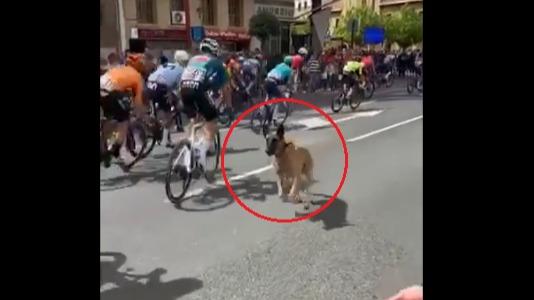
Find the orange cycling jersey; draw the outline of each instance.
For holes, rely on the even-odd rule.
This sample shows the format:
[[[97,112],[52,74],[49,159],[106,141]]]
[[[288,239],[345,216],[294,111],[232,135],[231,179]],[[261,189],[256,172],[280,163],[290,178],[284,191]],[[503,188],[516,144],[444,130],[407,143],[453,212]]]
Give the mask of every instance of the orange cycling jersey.
[[[131,66],[120,66],[111,69],[106,72],[103,76],[107,76],[111,83],[113,90],[123,92],[131,91],[134,95],[134,104],[139,105],[143,105],[143,79],[140,73]]]

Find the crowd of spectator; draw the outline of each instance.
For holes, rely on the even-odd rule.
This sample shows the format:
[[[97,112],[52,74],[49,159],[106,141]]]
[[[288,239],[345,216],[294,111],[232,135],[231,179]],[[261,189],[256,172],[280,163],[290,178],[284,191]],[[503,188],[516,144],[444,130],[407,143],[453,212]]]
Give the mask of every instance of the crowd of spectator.
[[[319,55],[310,53],[306,59],[302,72],[303,76],[300,84],[304,92],[310,92],[322,89],[329,91],[338,89],[341,83],[342,74],[342,70],[347,61],[355,59],[357,57],[372,57],[373,63],[377,73],[386,73],[390,70],[400,77],[404,77],[408,74],[419,73],[421,69],[417,67],[417,61],[422,61],[422,51],[418,50],[387,51],[381,50],[373,51],[375,50],[366,51],[361,49],[353,50],[346,47],[339,47],[326,49]]]

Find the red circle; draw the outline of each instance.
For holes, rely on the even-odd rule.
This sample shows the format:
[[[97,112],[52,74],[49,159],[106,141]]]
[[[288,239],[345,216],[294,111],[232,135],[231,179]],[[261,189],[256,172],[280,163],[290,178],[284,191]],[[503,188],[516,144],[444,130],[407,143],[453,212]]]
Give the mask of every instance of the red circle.
[[[346,143],[342,133],[340,129],[333,119],[324,111],[320,108],[314,105],[302,100],[290,98],[278,98],[258,103],[251,107],[241,114],[238,117],[231,125],[227,134],[224,140],[221,155],[221,165],[222,173],[226,187],[236,202],[248,212],[261,219],[278,223],[289,223],[301,221],[308,219],[317,215],[330,206],[339,194],[344,183],[348,169],[348,151]],[[342,177],[339,185],[335,192],[324,205],[307,215],[290,219],[285,219],[275,218],[263,215],[249,208],[235,193],[228,179],[225,168],[225,154],[230,136],[237,125],[239,123],[249,114],[262,106],[281,102],[288,102],[303,105],[316,110],[332,124],[341,140],[344,153],[344,167]]]

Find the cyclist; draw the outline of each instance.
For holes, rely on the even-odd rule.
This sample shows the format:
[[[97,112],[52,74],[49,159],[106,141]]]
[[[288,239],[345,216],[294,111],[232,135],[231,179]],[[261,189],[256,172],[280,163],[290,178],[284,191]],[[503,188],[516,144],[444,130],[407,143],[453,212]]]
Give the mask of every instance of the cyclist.
[[[195,56],[190,59],[182,75],[180,82],[180,93],[185,112],[192,121],[196,115],[197,107],[199,113],[203,116],[206,121],[203,128],[204,134],[197,145],[194,145],[200,152],[199,162],[204,171],[206,168],[206,155],[217,131],[217,112],[215,107],[211,104],[207,94],[209,90],[217,91],[225,85],[228,79],[223,63],[217,57],[219,50],[218,42],[210,38],[206,38],[201,41],[199,49],[201,54]],[[213,174],[206,174],[208,182],[213,182],[214,179]]]
[[[294,71],[295,71],[293,75],[294,91],[295,92],[298,90],[298,86],[300,83],[302,79],[302,68],[304,64],[304,60],[308,53],[307,49],[303,47],[302,47],[298,50],[298,54],[292,57],[292,62],[291,66]]]
[[[356,57],[355,60],[351,60],[347,61],[347,62],[343,68],[343,83],[346,84],[349,88],[347,95],[348,99],[352,94],[353,88],[357,82],[357,80],[363,76],[365,65],[364,63],[358,60],[362,60],[358,57]]]
[[[125,65],[112,68],[100,77],[100,83],[101,95],[100,104],[105,117],[109,120],[111,119],[117,121],[117,138],[110,151],[104,150],[104,164],[106,168],[110,166],[111,154],[120,161],[119,166],[123,167],[123,160],[119,158],[121,149],[125,139],[129,123],[130,113],[130,93],[133,93],[133,102],[136,114],[142,117],[146,112],[146,108],[143,101],[143,94],[144,84],[143,75],[146,67],[144,54],[129,53],[127,57]],[[106,133],[104,129],[104,138],[107,138]]]
[[[166,139],[166,147],[170,148],[173,146],[171,140],[170,130],[172,123],[172,116],[171,111],[173,106],[176,107],[178,102],[178,98],[177,94],[178,90],[178,84],[182,75],[184,67],[189,59],[189,56],[187,52],[183,50],[177,50],[175,53],[175,59],[176,63],[171,63],[165,62],[158,67],[154,73],[150,74],[148,81],[149,96],[153,102],[156,110],[156,118],[163,121],[163,127],[167,130]]]
[[[251,90],[254,86],[257,80],[260,70],[260,63],[257,59],[253,58],[247,58],[243,57],[241,62],[243,79],[244,80],[246,93],[250,96],[251,94]]]
[[[286,56],[283,61],[274,67],[267,75],[264,86],[267,94],[268,99],[282,97],[282,93],[278,88],[279,85],[286,85],[292,77],[292,71],[291,67],[294,57],[290,56]]]

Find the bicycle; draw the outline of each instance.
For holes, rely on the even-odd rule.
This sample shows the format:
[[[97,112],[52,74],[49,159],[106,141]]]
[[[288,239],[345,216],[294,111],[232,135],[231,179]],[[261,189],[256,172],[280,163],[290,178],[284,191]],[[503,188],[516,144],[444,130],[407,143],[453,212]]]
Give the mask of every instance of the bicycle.
[[[178,206],[186,193],[190,185],[192,179],[199,179],[201,171],[198,160],[200,155],[196,145],[198,139],[197,132],[203,127],[204,123],[201,116],[197,114],[197,119],[190,126],[189,137],[180,141],[173,149],[170,155],[167,172],[165,178],[165,189],[168,199]],[[207,176],[206,172],[216,171],[219,164],[220,150],[220,134],[218,130],[214,138],[214,157],[215,165],[213,170],[209,169],[204,171],[204,176]],[[175,194],[172,189],[174,176],[177,176],[178,181],[182,181],[182,191]],[[213,105],[215,102],[211,96],[212,94],[208,93],[208,97]]]
[[[417,89],[419,93],[423,93],[423,79],[421,75],[417,74],[414,76],[410,76],[407,81],[407,90],[408,94],[412,94],[415,88],[416,89]]]
[[[360,87],[358,81],[350,89],[356,88],[356,92],[353,93],[349,99],[348,95],[349,89],[347,83],[343,83],[342,90],[338,97],[334,98],[331,103],[331,108],[334,113],[338,113],[342,109],[344,105],[347,105],[354,111],[359,107],[364,97],[364,91]]]
[[[134,158],[130,163],[122,165],[123,170],[128,171],[131,167],[145,157],[142,154],[145,150],[147,146],[147,141],[146,132],[139,121],[132,112],[130,115],[126,136],[126,146],[128,150],[134,150],[129,152]],[[111,126],[117,121],[108,119],[103,115],[103,111],[101,109],[100,124],[100,131],[101,157],[100,161],[104,163],[107,168],[109,165],[111,152],[118,136],[116,128],[112,128],[108,134],[107,126]],[[132,100],[132,94],[124,94],[117,100],[120,106],[127,110],[134,111],[131,106]],[[111,93],[109,91],[100,89],[105,94]],[[135,142],[136,136],[139,140],[138,144]]]
[[[265,105],[259,108],[252,113],[250,120],[250,126],[252,131],[256,134],[258,134],[263,131],[264,127],[268,129],[272,124],[275,127],[285,122],[289,116],[290,110],[288,102],[283,102],[274,104],[274,108],[269,105]],[[292,94],[290,90],[286,85],[286,89],[283,93],[284,98],[291,98]],[[265,102],[272,98],[265,92]]]

